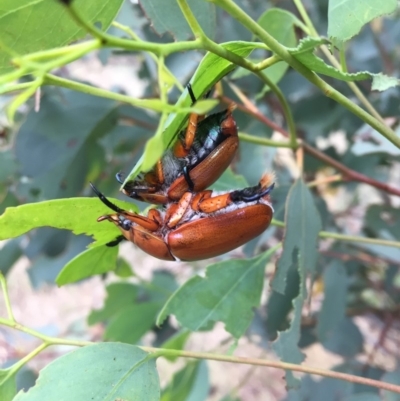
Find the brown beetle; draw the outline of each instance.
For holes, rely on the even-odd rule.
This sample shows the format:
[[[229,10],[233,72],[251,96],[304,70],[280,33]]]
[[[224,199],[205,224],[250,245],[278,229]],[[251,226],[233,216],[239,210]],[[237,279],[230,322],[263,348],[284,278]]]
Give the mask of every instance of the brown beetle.
[[[93,189],[101,201],[117,213],[98,217],[99,222],[106,220],[113,222],[121,231],[122,237],[132,242],[148,254],[163,260],[179,260],[192,261],[205,259],[217,256],[230,251],[242,245],[261,234],[269,225],[272,219],[273,211],[269,195],[274,186],[272,174],[265,174],[256,186],[224,193],[215,193],[211,191],[204,191],[196,194],[188,192],[183,195],[179,202],[167,205],[166,211],[151,209],[146,216],[122,210],[112,203],[92,185]],[[118,240],[111,244],[118,244]]]

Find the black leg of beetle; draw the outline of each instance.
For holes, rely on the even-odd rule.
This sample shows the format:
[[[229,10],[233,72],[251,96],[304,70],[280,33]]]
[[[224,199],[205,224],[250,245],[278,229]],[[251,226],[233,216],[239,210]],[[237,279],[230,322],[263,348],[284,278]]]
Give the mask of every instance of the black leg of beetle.
[[[120,172],[118,172],[115,177],[116,177],[116,180],[121,184],[123,184],[124,180],[124,173]]]
[[[125,239],[125,237],[121,235],[122,236],[118,236],[116,239],[105,244],[108,247],[114,247],[118,245],[119,245],[119,243]]]
[[[118,213],[122,213],[125,211],[108,200],[91,182],[90,185],[92,189],[103,203],[111,209]]]
[[[264,191],[260,192],[260,184],[254,187],[244,188],[246,189],[241,190],[233,191],[230,196],[233,202],[243,201],[244,202],[251,202],[259,200],[263,197],[271,192],[274,187],[274,182],[273,184],[266,188]]]
[[[259,200],[260,199],[271,192],[273,190],[275,183],[273,183],[273,184],[266,188],[263,192],[249,196],[243,196],[242,200],[246,202],[250,202]]]
[[[188,168],[189,167],[185,166],[183,168],[183,174],[188,185],[190,191],[193,192],[194,190],[194,184],[191,178],[189,173]]]
[[[190,83],[188,83],[187,86],[188,92],[192,101],[192,105],[194,105],[195,104],[197,100],[192,89],[192,87]]]

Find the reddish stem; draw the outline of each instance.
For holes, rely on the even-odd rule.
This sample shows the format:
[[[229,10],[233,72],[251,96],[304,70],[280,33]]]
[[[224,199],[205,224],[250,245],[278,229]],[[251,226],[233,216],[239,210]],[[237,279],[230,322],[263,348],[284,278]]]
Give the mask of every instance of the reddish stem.
[[[365,183],[390,194],[400,196],[400,189],[389,185],[371,178],[363,174],[351,169],[317,149],[308,144],[303,142],[302,146],[305,152],[318,159],[335,168],[343,174],[343,180],[348,181],[353,181]],[[254,111],[241,104],[237,104],[237,108],[244,112],[253,116],[260,121],[271,128],[275,131],[279,132],[286,137],[289,137],[289,133],[284,129],[266,117],[258,111]],[[221,99],[224,103],[230,104],[234,101],[228,97],[222,96]]]

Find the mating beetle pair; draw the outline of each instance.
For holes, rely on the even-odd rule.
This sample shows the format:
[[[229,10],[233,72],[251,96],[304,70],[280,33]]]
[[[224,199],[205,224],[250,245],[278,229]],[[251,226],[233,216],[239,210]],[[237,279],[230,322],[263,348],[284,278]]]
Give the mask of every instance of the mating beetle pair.
[[[185,133],[180,133],[177,142],[173,148],[167,150],[151,171],[128,183],[123,187],[123,192],[132,198],[165,205],[163,210],[152,209],[144,216],[123,210],[112,203],[92,185],[92,188],[103,202],[116,213],[99,217],[98,221],[108,220],[116,225],[120,230],[122,235],[108,245],[117,245],[121,239],[127,239],[152,256],[164,260],[184,260],[189,261],[205,259],[231,251],[259,235],[269,226],[273,212],[269,194],[273,187],[273,175],[269,174],[264,175],[257,186],[223,193],[217,193],[205,189],[217,180],[233,159],[238,146],[237,128],[232,113],[234,106],[230,106],[227,110],[203,118],[192,114]],[[187,86],[193,103],[196,101],[190,86]]]

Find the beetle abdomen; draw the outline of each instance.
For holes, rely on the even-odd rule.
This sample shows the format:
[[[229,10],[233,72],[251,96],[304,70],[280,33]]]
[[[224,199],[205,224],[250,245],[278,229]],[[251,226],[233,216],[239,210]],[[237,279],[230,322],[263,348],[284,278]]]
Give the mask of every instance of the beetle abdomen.
[[[257,204],[248,207],[221,214],[211,217],[201,219],[186,223],[167,235],[167,241],[172,255],[181,260],[190,261],[205,259],[217,256],[230,251],[242,245],[261,234],[269,225],[272,219],[273,211],[271,207],[265,204]]]

